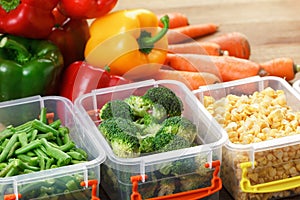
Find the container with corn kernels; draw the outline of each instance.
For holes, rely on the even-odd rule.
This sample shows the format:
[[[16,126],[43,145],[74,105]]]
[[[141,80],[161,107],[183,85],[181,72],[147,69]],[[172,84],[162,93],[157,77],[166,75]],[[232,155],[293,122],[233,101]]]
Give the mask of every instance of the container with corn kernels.
[[[224,128],[228,135],[229,140],[224,146],[222,152],[222,161],[221,176],[225,187],[231,194],[235,200],[240,200],[277,199],[285,197],[289,197],[300,194],[300,94],[287,82],[282,78],[268,76],[270,77],[253,77],[230,82],[211,85],[201,87],[193,92],[202,104],[222,127]]]

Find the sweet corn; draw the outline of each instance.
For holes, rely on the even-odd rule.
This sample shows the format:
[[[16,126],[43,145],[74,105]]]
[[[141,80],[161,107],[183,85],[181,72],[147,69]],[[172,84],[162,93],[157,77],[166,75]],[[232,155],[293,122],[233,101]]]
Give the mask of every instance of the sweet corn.
[[[247,144],[265,141],[283,137],[291,135],[300,134],[300,112],[293,111],[291,107],[287,105],[287,100],[283,90],[275,90],[269,87],[260,92],[254,92],[251,96],[244,95],[238,96],[230,94],[223,98],[217,100],[210,96],[204,97],[204,105],[207,109],[216,119],[228,133],[229,139],[232,143],[239,144]],[[255,152],[254,157],[257,164],[255,168],[248,168],[248,177],[252,185],[255,185],[272,181],[285,179],[296,176],[300,176],[300,144],[291,146],[279,147],[278,148]],[[222,177],[224,184],[230,186],[228,189],[236,200],[269,199],[287,197],[295,193],[300,194],[300,187],[295,188],[287,191],[276,192],[257,194],[259,193],[245,193],[240,190],[239,182],[241,179],[242,172],[240,166],[241,163],[252,161],[252,157],[251,152],[245,151],[233,151],[224,147],[222,153],[223,153],[222,174],[227,174]]]

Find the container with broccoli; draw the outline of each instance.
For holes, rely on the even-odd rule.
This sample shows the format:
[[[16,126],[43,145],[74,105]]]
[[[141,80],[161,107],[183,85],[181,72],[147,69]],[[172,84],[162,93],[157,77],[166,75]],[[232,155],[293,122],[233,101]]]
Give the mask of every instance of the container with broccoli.
[[[107,158],[101,169],[101,186],[111,199],[129,200],[133,190],[132,177],[141,175],[145,178],[138,183],[138,190],[143,199],[163,196],[167,199],[173,195],[187,199],[187,191],[193,191],[197,197],[202,198],[201,193],[197,196],[197,190],[212,186],[212,179],[215,168],[206,166],[217,160],[221,160],[221,148],[227,139],[225,132],[220,131],[219,125],[208,115],[206,110],[186,86],[180,82],[168,80],[157,81],[149,80],[96,90],[89,94],[82,95],[75,102],[75,106],[88,127],[94,131],[94,135],[101,143],[106,152]],[[219,189],[210,188],[211,193],[206,194],[216,194]]]
[[[127,158],[140,156],[141,154],[146,153],[164,152],[184,148],[190,147],[193,143],[197,134],[197,129],[194,123],[182,115],[183,108],[183,104],[180,98],[170,89],[166,87],[161,86],[150,88],[143,96],[131,95],[123,100],[112,100],[107,102],[100,110],[99,115],[101,122],[98,128],[110,144],[113,151],[117,156]]]

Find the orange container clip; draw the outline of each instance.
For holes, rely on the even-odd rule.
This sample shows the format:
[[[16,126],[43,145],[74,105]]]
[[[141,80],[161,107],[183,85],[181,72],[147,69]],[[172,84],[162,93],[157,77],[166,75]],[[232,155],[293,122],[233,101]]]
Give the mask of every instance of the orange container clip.
[[[85,186],[90,187],[91,185],[92,189],[91,195],[91,200],[100,200],[99,196],[98,198],[97,195],[97,189],[98,181],[94,179],[95,180],[88,180],[87,186],[86,183],[87,182],[83,181],[79,184],[83,187]]]
[[[166,200],[164,199],[171,200],[180,200],[185,199],[194,200],[203,198],[211,195],[222,189],[222,181],[220,177],[218,175],[220,170],[220,166],[221,162],[218,160],[212,162],[212,167],[215,168],[214,172],[213,173],[213,177],[211,181],[211,186],[204,188],[197,189],[184,192],[158,197],[151,198],[146,200]],[[138,182],[142,180],[142,176],[138,175],[139,176],[132,176],[131,179],[132,184],[133,182],[131,200],[142,200],[142,196],[141,195],[138,191]],[[206,163],[205,166],[207,168],[210,166],[209,163]]]
[[[17,199],[15,194],[6,194],[8,195],[4,195],[4,200],[16,200]],[[22,198],[21,197],[21,194],[18,194],[18,199]]]

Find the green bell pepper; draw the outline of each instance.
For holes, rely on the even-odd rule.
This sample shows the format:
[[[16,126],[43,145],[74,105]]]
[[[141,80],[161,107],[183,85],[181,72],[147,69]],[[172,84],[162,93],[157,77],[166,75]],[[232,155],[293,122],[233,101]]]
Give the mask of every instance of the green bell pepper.
[[[26,38],[5,34],[7,35],[0,35],[0,102],[3,101],[21,98],[35,95],[39,95],[43,96],[48,95],[53,95],[57,94],[58,88],[58,84],[64,64],[62,54],[57,46],[48,40],[42,40]]]

